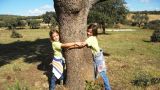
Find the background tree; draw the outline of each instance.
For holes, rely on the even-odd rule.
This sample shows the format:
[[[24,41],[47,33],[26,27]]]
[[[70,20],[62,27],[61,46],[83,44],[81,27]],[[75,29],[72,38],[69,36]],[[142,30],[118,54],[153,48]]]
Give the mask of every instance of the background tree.
[[[4,21],[0,21],[0,27],[5,27],[5,22]]]
[[[97,0],[54,0],[54,5],[58,20],[60,28],[60,34],[61,42],[65,43],[67,42],[84,41],[87,37],[86,29],[87,23],[87,18],[89,11],[90,7],[99,0]],[[67,76],[66,85],[69,90],[84,90],[85,88],[85,81],[87,80],[89,81],[94,79],[94,71],[92,59],[90,50],[86,48],[81,48],[83,49],[78,49],[64,50],[64,55],[66,59],[67,67]],[[104,1],[102,0],[100,0],[100,1]]]
[[[18,20],[17,24],[19,24],[17,26],[21,27],[19,28],[23,28],[27,25],[27,21],[25,20]]]
[[[148,28],[151,29],[156,30],[160,30],[160,20],[152,20],[154,21],[150,21],[147,25]]]
[[[56,19],[57,18],[52,17],[50,22],[51,24],[51,28],[55,28],[58,24],[58,23]]]
[[[136,13],[136,14],[132,16],[133,21],[137,26],[138,24],[138,28],[139,27],[146,25],[148,23],[149,17],[148,18],[147,14]]]
[[[43,22],[48,24],[49,27],[50,22],[52,27],[53,22],[56,22],[56,16],[55,12],[46,12],[46,13],[42,15],[43,21]],[[53,20],[53,21],[52,22],[52,20]]]
[[[114,25],[112,24],[123,23],[125,21],[127,13],[128,13],[128,11],[125,5],[127,3],[123,0],[106,0],[106,1],[95,4],[91,10],[89,14],[88,20],[92,22],[88,22],[90,23],[94,22],[93,21],[98,23],[102,26],[103,32],[104,34],[105,32],[106,23],[109,26]]]
[[[8,26],[8,29],[15,29],[16,28],[18,24],[17,23],[17,18],[15,17],[11,17],[9,18],[5,18],[4,21],[7,28]]]
[[[39,20],[34,19],[30,19],[29,21],[28,19],[28,23],[31,29],[36,29],[40,28],[40,25],[41,21]]]

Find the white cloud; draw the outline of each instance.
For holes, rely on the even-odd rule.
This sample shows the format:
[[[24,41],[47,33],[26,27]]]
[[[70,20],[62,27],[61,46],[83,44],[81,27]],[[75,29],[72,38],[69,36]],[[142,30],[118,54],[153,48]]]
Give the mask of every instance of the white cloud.
[[[54,6],[49,5],[45,5],[41,6],[41,7],[30,10],[29,9],[25,15],[26,16],[36,16],[41,15],[47,12],[48,11],[55,11],[53,7]]]
[[[148,3],[152,0],[140,0],[140,2],[144,3]]]

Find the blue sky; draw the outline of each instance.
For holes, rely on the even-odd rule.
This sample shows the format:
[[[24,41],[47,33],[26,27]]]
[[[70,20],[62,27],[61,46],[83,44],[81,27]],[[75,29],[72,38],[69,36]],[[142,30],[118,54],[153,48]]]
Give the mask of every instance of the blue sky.
[[[43,14],[47,11],[55,11],[53,7],[53,0],[0,0],[0,14],[10,14],[14,15],[31,16],[35,16]],[[158,0],[125,0],[127,3],[127,5],[126,5],[130,11],[134,11],[151,10],[159,10],[160,12],[160,1]]]
[[[40,15],[46,12],[47,11],[54,11],[53,4],[53,0],[0,0],[0,14],[9,14],[18,15],[29,16],[36,15]]]
[[[124,0],[127,2],[127,6],[130,11],[141,11],[148,10],[148,11],[152,10],[156,10],[160,11],[160,0]]]

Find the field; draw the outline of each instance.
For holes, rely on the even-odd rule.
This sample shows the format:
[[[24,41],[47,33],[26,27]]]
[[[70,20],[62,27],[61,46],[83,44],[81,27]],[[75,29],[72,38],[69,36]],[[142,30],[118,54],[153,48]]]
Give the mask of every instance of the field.
[[[160,19],[160,15],[149,14],[148,17],[149,17],[149,21],[158,20]],[[128,20],[131,20],[133,15],[134,14],[128,14],[127,17]]]
[[[108,76],[111,84],[112,90],[160,90],[160,43],[156,43],[150,42],[150,37],[154,31],[150,30],[135,30],[137,31],[115,32],[109,31],[104,34],[100,33],[98,37],[100,46],[103,48],[106,60],[106,64],[108,68]],[[10,38],[11,31],[5,30],[0,30],[0,72],[1,70],[0,77],[0,90],[17,90],[17,88],[21,88],[20,90],[48,90],[48,81],[50,74],[48,70],[51,67],[45,65],[50,63],[52,53],[51,51],[51,47],[49,42],[48,35],[49,30],[45,29],[40,29],[38,30],[18,30],[18,32],[23,35],[23,38]]]

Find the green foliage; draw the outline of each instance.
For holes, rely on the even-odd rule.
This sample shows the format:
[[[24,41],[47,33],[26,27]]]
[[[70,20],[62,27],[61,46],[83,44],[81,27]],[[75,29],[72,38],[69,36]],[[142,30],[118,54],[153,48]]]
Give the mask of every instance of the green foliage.
[[[4,21],[6,25],[7,28],[8,26],[8,29],[15,29],[17,27],[18,23],[17,22],[17,18],[16,17],[12,17],[10,18],[5,18]]]
[[[40,27],[40,25],[41,21],[39,20],[34,19],[30,19],[29,21],[28,19],[28,23],[31,29],[39,29]]]
[[[153,20],[155,21],[151,21],[147,24],[148,28],[156,30],[160,30],[160,20]]]
[[[18,26],[22,28],[26,26],[27,22],[26,20],[19,20],[18,23],[17,27]]]
[[[154,14],[159,15],[160,13],[160,11],[133,11],[130,13],[137,14],[137,13],[146,14],[146,13],[149,14]]]
[[[152,77],[149,73],[145,72],[138,72],[137,74],[136,72],[135,78],[132,82],[132,84],[136,85],[137,86],[145,87],[151,85],[151,81],[150,81]]]
[[[0,27],[5,27],[5,22],[4,21],[0,21]]]
[[[54,17],[52,17],[50,22],[52,27],[54,28],[55,27],[59,24],[58,23]]]
[[[155,30],[152,35],[151,37],[151,41],[154,42],[160,42],[160,30]]]
[[[156,78],[154,77],[149,73],[142,71],[137,73],[136,72],[134,80],[131,82],[132,84],[138,86],[146,88],[146,87],[151,85],[160,83],[160,78]]]
[[[28,87],[23,85],[17,80],[16,80],[14,84],[10,86],[9,86],[7,90],[29,90],[29,88]]]
[[[97,84],[92,81],[86,81],[86,85],[85,90],[101,90],[102,86],[101,84]]]
[[[138,13],[132,16],[133,22],[134,24],[132,25],[138,25],[139,27],[144,26],[148,23],[149,18],[147,14],[142,14]]]
[[[57,19],[55,12],[46,12],[43,16],[42,14],[43,22],[44,22],[48,24],[49,26],[50,22],[52,26],[58,25],[57,24],[56,17]]]
[[[91,10],[88,17],[89,23],[97,22],[98,23],[104,23],[111,24],[124,22],[122,21],[125,20],[126,16],[128,11],[124,5],[125,4],[127,3],[123,0],[105,0],[105,1],[97,3],[98,4],[95,4]]]

